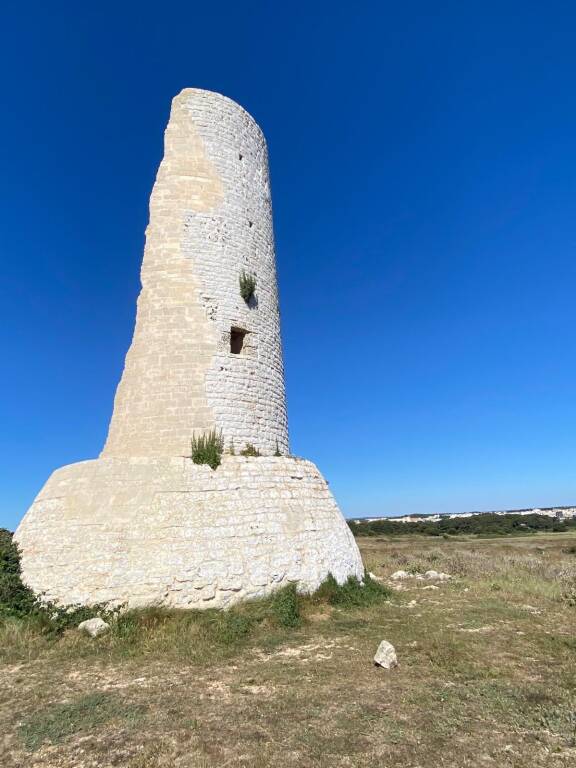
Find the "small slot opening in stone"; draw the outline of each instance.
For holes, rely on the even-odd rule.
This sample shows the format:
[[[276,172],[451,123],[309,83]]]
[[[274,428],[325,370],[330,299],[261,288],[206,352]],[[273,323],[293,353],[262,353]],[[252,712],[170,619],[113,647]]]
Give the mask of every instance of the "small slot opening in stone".
[[[230,349],[231,353],[236,354],[240,354],[242,351],[244,343],[244,339],[246,335],[246,330],[236,327],[232,327],[230,333]]]
[[[239,153],[239,160],[241,161],[243,158],[243,154],[241,153]]]

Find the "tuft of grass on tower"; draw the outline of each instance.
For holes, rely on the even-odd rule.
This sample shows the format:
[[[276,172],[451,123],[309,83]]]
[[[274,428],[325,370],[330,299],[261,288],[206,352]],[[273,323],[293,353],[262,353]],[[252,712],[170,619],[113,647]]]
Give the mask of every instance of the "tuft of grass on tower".
[[[246,273],[244,269],[239,276],[239,284],[240,294],[243,300],[247,303],[249,303],[255,293],[256,287],[256,278],[254,275]]]
[[[191,457],[193,462],[197,464],[205,464],[209,466],[214,470],[220,465],[222,455],[224,448],[224,440],[221,431],[213,430],[203,435],[194,436],[191,441]]]

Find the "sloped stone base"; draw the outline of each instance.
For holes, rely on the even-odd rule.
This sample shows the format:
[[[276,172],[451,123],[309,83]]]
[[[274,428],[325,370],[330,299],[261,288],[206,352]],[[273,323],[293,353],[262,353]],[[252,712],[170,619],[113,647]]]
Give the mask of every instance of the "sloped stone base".
[[[183,458],[102,458],[66,466],[54,472],[30,508],[15,534],[22,551],[23,578],[35,591],[60,604],[124,604],[130,607],[154,604],[182,608],[221,607],[267,593],[290,582],[297,582],[301,591],[314,591],[330,572],[341,583],[350,575],[363,577],[363,567],[358,548],[321,474],[310,461],[285,457],[225,457],[216,471]]]

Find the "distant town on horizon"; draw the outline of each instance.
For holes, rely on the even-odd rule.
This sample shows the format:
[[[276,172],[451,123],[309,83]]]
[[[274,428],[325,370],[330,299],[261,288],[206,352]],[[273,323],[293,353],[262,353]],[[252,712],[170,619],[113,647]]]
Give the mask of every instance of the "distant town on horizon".
[[[450,519],[463,518],[481,515],[538,515],[563,520],[576,518],[576,506],[556,506],[554,507],[541,507],[501,510],[477,511],[454,513],[416,513],[402,516],[390,515],[360,517],[356,516],[349,518],[351,522],[375,522],[381,520],[410,523],[414,522],[437,522],[443,519]]]

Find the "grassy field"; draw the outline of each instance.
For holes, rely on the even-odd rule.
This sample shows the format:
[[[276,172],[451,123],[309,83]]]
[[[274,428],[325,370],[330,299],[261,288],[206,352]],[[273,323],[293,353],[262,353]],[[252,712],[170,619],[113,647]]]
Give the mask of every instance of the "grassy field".
[[[576,766],[576,535],[559,533],[508,539],[371,538],[359,540],[368,569],[385,580],[397,568],[417,573],[432,568],[454,575],[450,582],[438,584],[413,579],[389,585],[392,590],[359,606],[320,599],[304,603],[302,620],[291,621],[290,607],[250,606],[233,613],[200,619],[154,611],[130,617],[109,634],[94,641],[71,629],[57,639],[20,620],[0,622],[0,765],[4,768],[19,766],[158,768],[298,766],[302,768],[425,768],[478,766]],[[401,666],[389,672],[375,667],[371,661],[380,639],[388,639],[396,648]]]

